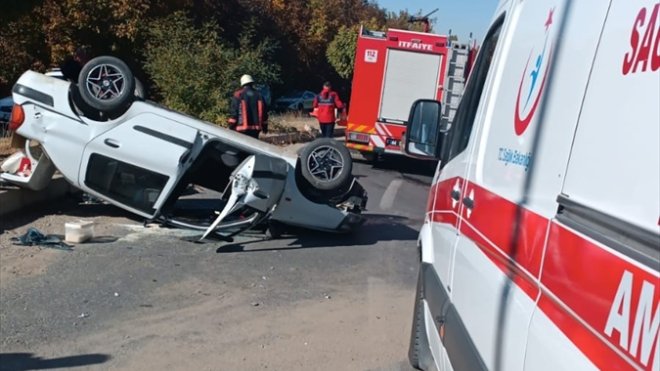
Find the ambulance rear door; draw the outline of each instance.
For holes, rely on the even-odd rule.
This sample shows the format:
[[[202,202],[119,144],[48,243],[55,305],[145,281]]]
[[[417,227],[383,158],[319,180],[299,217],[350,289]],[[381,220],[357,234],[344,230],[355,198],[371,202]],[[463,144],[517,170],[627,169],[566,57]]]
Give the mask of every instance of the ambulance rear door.
[[[660,3],[653,0],[613,0],[607,17],[585,97],[561,193],[558,197],[559,211],[551,226],[541,284],[556,295],[541,298],[538,308],[561,325],[564,332],[599,369],[627,369],[660,370],[660,92]],[[532,343],[535,353],[548,354],[548,347]],[[554,369],[547,359],[541,360],[547,370]]]

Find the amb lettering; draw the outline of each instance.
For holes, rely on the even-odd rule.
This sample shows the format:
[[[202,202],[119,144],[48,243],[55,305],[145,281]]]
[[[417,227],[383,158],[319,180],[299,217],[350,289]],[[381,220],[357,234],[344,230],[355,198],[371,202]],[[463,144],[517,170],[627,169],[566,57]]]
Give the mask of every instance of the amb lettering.
[[[660,366],[660,339],[659,335],[660,321],[660,302],[655,302],[655,285],[643,279],[640,292],[633,292],[633,274],[628,271],[624,271],[610,310],[604,332],[616,344],[614,334],[618,333],[618,343],[621,348],[628,352],[630,356],[645,367],[649,365],[650,360],[654,361],[651,370],[658,370]],[[636,306],[633,306],[633,299],[637,299]]]
[[[398,46],[403,48],[419,50],[428,51],[432,51],[432,45],[423,43],[407,41],[399,41]]]
[[[630,42],[631,50],[624,54],[622,70],[623,74],[651,71],[657,71],[660,67],[660,20],[658,19],[660,15],[660,3],[658,3],[651,9],[641,8],[634,22],[630,36]]]

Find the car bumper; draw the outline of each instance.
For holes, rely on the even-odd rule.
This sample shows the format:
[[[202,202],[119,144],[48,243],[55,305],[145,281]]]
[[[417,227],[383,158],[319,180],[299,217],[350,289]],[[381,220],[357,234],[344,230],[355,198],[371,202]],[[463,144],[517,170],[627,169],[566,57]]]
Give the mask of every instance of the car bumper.
[[[363,215],[352,213],[348,213],[338,228],[337,231],[341,233],[345,233],[350,232],[355,229],[362,225],[366,220]]]

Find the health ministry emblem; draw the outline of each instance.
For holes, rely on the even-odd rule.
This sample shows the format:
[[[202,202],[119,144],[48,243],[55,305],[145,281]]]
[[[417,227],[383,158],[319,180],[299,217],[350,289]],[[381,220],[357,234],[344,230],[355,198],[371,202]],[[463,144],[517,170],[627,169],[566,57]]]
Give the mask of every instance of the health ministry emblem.
[[[552,55],[553,44],[552,36],[550,38],[553,21],[554,8],[549,10],[547,18],[544,24],[545,30],[543,43],[533,47],[530,53],[520,80],[516,103],[514,119],[514,125],[515,133],[519,136],[523,134],[527,129],[538,107],[546,83]]]

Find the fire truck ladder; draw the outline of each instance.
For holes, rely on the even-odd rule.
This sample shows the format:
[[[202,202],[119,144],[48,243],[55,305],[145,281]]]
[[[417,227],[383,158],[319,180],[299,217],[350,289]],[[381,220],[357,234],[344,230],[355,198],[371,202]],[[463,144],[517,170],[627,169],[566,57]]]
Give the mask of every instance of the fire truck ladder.
[[[466,80],[465,73],[468,57],[469,47],[464,44],[452,44],[448,54],[449,61],[447,71],[447,75],[445,80],[442,104],[442,123],[444,127],[449,128],[453,120],[464,90]]]

